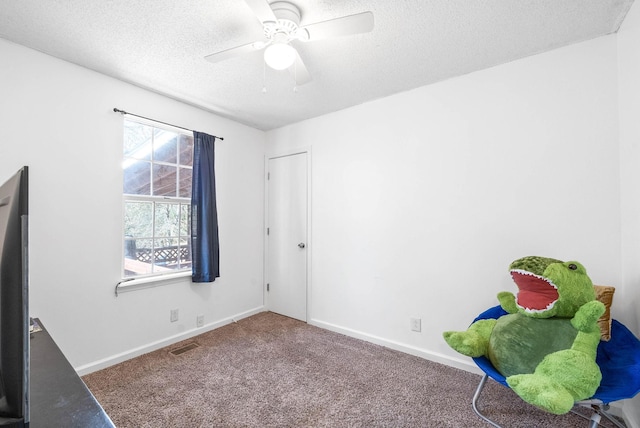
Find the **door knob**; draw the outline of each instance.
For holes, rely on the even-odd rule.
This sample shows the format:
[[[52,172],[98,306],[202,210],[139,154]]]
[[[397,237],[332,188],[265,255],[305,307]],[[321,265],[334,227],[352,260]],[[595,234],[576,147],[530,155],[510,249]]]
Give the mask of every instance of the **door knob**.
[[[299,242],[298,247],[302,249],[305,248],[305,244],[304,243],[300,243]]]

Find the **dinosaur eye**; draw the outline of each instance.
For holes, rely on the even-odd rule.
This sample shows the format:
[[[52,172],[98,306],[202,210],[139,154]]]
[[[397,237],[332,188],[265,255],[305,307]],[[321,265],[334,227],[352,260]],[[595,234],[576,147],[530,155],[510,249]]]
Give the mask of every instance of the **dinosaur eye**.
[[[577,270],[577,266],[574,264],[569,264],[568,267],[571,270]]]

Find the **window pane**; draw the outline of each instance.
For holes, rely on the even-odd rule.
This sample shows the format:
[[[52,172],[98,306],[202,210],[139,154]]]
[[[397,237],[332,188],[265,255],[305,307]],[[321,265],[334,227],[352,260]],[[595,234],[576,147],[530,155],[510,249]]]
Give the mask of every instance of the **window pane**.
[[[190,239],[181,239],[179,244],[180,246],[180,257],[179,262],[181,268],[187,268],[191,267],[191,244]]]
[[[139,123],[124,120],[124,157],[131,157],[139,159],[148,160],[150,159],[151,149],[151,140],[153,128]]]
[[[153,253],[151,245],[152,241],[147,239],[139,240],[126,238],[125,243],[124,272],[126,277],[153,273]]]
[[[178,237],[179,225],[179,213],[180,205],[178,204],[164,203],[157,203],[155,213],[155,230],[154,237]]]
[[[179,136],[179,164],[185,166],[192,166],[193,162],[193,137],[181,134]]]
[[[186,197],[191,198],[192,182],[192,170],[187,168],[179,168],[179,175],[180,173],[179,182],[179,190],[178,197]]]
[[[152,237],[152,204],[145,202],[128,202],[125,203],[124,224],[124,233],[126,238],[131,238]]]
[[[154,136],[154,154],[153,158],[155,162],[164,162],[176,164],[177,162],[177,144],[178,134],[164,130],[156,128]]]
[[[187,237],[185,238],[190,238],[190,233],[191,229],[190,214],[190,205],[186,204],[181,204],[180,231],[180,237],[182,238]]]
[[[153,196],[176,196],[177,176],[177,168],[173,166],[161,165],[153,164]]]
[[[177,268],[179,256],[178,238],[163,238],[154,240],[155,248],[154,247],[155,264],[158,266],[173,268]]]
[[[124,257],[127,258],[132,259],[136,259],[137,256],[136,251],[136,244],[135,240],[130,238],[130,237],[125,236],[124,245],[125,243],[124,253]]]
[[[150,195],[150,177],[151,165],[149,162],[141,161],[131,161],[125,163],[124,172],[123,192],[126,194],[139,195]]]

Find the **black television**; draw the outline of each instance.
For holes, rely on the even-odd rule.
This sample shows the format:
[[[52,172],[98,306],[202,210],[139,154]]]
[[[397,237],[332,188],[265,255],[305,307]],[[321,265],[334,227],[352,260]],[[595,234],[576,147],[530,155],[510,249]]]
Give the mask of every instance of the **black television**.
[[[29,333],[30,326],[28,308],[28,167],[24,166],[0,187],[0,427],[29,427]]]

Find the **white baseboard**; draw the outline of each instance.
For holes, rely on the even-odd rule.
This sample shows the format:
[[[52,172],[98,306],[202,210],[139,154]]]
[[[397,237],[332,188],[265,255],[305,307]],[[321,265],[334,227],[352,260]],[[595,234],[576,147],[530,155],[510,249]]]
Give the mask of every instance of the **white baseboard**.
[[[442,354],[429,351],[409,345],[386,339],[377,336],[343,327],[315,319],[311,319],[309,324],[332,331],[379,345],[395,350],[449,366],[477,374],[484,374],[471,360],[459,358],[454,358]]]
[[[211,323],[207,323],[202,327],[195,328],[167,338],[154,342],[96,361],[75,368],[76,372],[81,376],[97,371],[122,362],[156,350],[210,331],[239,320],[265,311],[264,305],[256,308]]]

